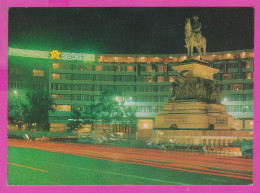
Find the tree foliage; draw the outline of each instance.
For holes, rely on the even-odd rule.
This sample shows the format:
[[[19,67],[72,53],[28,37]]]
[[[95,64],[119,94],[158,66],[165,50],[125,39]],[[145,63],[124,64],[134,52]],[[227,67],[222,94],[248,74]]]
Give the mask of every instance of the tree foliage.
[[[185,76],[178,75],[175,77],[175,81],[172,86],[172,93],[173,99],[180,100],[187,100],[194,99],[204,101],[210,104],[220,104],[221,96],[221,91],[219,86],[216,86],[214,80],[207,79],[193,76],[189,75]]]
[[[77,109],[75,109],[71,111],[71,113],[68,126],[69,126],[70,130],[70,132],[74,130],[76,130],[82,128],[83,123],[84,125],[84,120],[82,119],[84,119],[81,112]]]
[[[45,131],[48,131],[50,127],[49,126],[49,112],[51,112],[55,111],[53,107],[54,104],[54,100],[46,91],[42,90],[31,90],[26,93],[26,98],[27,102],[26,104],[22,104],[23,114],[24,119],[25,123],[27,123],[29,128],[31,128],[32,124],[36,124],[36,128],[37,130],[41,129]]]

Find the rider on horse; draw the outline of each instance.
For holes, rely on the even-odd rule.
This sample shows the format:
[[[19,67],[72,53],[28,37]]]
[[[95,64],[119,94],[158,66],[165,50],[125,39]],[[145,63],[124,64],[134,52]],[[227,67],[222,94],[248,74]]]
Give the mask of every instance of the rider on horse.
[[[192,25],[193,37],[196,39],[200,39],[202,37],[201,26],[201,22],[198,21],[199,17],[198,16],[194,16],[193,18],[194,20],[194,24]]]

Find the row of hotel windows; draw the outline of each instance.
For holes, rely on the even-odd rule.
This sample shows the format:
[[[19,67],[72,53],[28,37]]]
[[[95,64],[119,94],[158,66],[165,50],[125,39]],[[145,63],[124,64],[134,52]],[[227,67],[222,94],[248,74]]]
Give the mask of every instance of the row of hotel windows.
[[[62,74],[52,73],[52,79],[55,80],[73,80],[100,81],[104,81],[123,82],[136,82],[134,81],[141,82],[162,82],[166,81],[173,82],[174,80],[175,79],[171,76],[167,77],[163,76],[132,76],[114,75],[116,76],[110,75],[94,75],[76,74]]]
[[[20,82],[10,81],[8,83],[8,88],[13,88],[20,89],[25,88],[24,83]],[[44,89],[44,84],[42,83],[32,83],[32,89]]]
[[[251,105],[246,106],[244,105],[226,105],[226,111],[229,112],[252,112],[254,111],[254,107]]]
[[[238,91],[248,90],[252,90],[254,88],[254,84],[252,83],[246,83],[244,84],[225,84],[221,85],[222,89],[223,90]]]
[[[100,98],[100,96],[86,95],[64,95],[52,94],[53,99],[59,101],[73,101],[88,102],[86,101],[95,102],[99,102]],[[162,96],[122,96],[124,97],[120,97],[120,101],[131,102],[166,102],[168,101],[168,97]]]
[[[96,64],[98,65],[90,64],[74,64],[56,63],[52,63],[52,69],[59,69],[87,71],[91,71],[95,70],[95,71],[116,72],[136,72],[136,66],[134,65],[104,65]],[[139,67],[141,72],[150,72],[154,71],[159,72],[165,72],[166,70],[166,65],[155,65],[157,64],[150,65],[146,65],[140,64]],[[226,68],[227,70],[234,69],[238,69],[240,61],[236,61],[228,62],[225,61],[221,63],[215,63],[214,62],[213,67],[218,69],[222,69]],[[243,61],[245,62],[241,62],[241,67],[244,68],[252,68],[253,66],[253,62],[251,61]],[[170,66],[168,70],[171,70]]]
[[[170,86],[163,86],[165,85],[157,86],[111,86],[93,85],[76,85],[62,84],[52,83],[51,85],[51,89],[54,90],[64,90],[83,91],[107,91],[114,92],[112,91],[123,92],[167,92],[170,90]]]
[[[98,65],[90,64],[72,64],[56,63],[52,63],[52,69],[74,70],[87,71],[95,71],[114,72],[136,72],[136,66],[134,65],[104,65],[96,64]],[[154,71],[161,72],[165,72],[166,70],[166,65],[158,65],[160,66],[154,65],[140,65],[140,70],[144,72],[150,72]]]
[[[115,62],[132,63],[136,62],[155,63],[161,63],[166,61],[171,62],[180,62],[188,58],[187,57],[182,55],[180,55],[178,56],[174,56],[162,57],[157,56],[151,57],[143,57],[145,56],[137,57],[139,56],[131,57],[109,56],[99,56],[97,60],[99,61],[97,62]],[[231,52],[227,53],[222,53],[208,54],[203,58],[206,60],[210,60],[208,61],[215,60],[219,60],[228,59],[228,60],[232,59],[236,59],[253,58],[254,56],[254,52]],[[199,59],[199,56],[195,56],[192,58],[196,59]]]
[[[226,95],[224,96],[222,101],[225,103],[226,102],[235,101],[239,101],[237,102],[242,101],[240,102],[245,101],[253,101],[254,99],[254,98],[253,94],[237,94],[233,95]]]
[[[71,111],[71,109],[76,109],[84,112],[85,111],[89,108],[88,107],[87,105],[72,105],[74,106],[68,105],[54,105],[55,110],[58,111]],[[158,113],[162,112],[163,108],[163,106],[139,106],[136,108],[137,112],[149,112]]]
[[[239,73],[223,74],[216,74],[214,75],[214,79],[219,80],[233,80],[242,79],[249,80],[254,78],[253,76],[253,72],[246,72],[244,73]]]
[[[9,73],[10,75],[19,76],[23,74],[23,73],[22,69],[17,67],[13,67],[11,68],[10,69]],[[32,76],[36,76],[43,77],[44,75],[44,70],[34,69],[33,68],[32,75]]]
[[[219,69],[224,69],[229,70],[234,69],[238,69],[238,68],[241,64],[241,68],[252,68],[253,66],[253,62],[251,60],[247,61],[242,61],[236,60],[238,61],[229,61],[217,62],[213,64],[213,67]]]
[[[254,110],[253,106],[246,106],[238,105],[232,106],[228,105],[227,107],[226,105],[226,111],[229,112],[239,112],[237,113],[246,112],[250,112],[250,113],[254,111]],[[137,112],[153,112],[158,113],[162,112],[163,108],[163,106],[137,106]],[[55,110],[58,111],[71,111],[71,105],[54,105]],[[87,109],[88,106],[84,105],[73,105],[73,108],[82,111],[88,110]]]

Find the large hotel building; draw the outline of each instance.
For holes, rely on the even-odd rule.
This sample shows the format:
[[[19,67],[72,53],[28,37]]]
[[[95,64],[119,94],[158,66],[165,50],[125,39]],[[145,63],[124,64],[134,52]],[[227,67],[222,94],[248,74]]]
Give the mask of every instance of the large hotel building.
[[[157,54],[152,55],[142,54],[138,55],[100,54],[96,55],[81,53],[71,53],[60,50],[42,51],[13,48],[9,48],[8,75],[8,115],[21,114],[20,103],[24,100],[26,89],[44,89],[54,98],[56,111],[50,114],[50,130],[56,132],[68,130],[68,121],[72,109],[78,109],[83,112],[88,105],[92,104],[99,101],[100,94],[104,91],[117,91],[122,93],[121,99],[124,100],[126,105],[134,105],[138,108],[136,115],[138,119],[137,126],[138,129],[152,129],[155,115],[162,112],[164,103],[170,99],[171,95],[170,88],[176,74],[171,67],[187,59],[187,54]],[[223,51],[211,53],[207,53],[204,59],[212,67],[219,69],[219,73],[214,75],[216,82],[221,85],[222,93],[222,104],[226,104],[226,111],[233,116],[239,121],[239,128],[244,129],[253,130],[253,124],[254,99],[253,95],[254,81],[253,73],[254,69],[254,50],[233,50],[231,51]],[[199,59],[197,55],[193,59]]]

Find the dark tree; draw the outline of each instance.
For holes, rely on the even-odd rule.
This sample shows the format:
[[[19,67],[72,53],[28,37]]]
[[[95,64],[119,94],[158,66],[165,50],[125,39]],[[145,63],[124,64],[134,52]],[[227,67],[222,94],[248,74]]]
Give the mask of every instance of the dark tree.
[[[53,112],[55,111],[53,106],[54,104],[54,100],[46,91],[42,90],[31,90],[26,93],[27,104],[22,104],[24,121],[28,124],[28,128],[30,129],[34,125],[35,125],[37,130],[49,131],[50,130],[49,119],[49,112]]]

